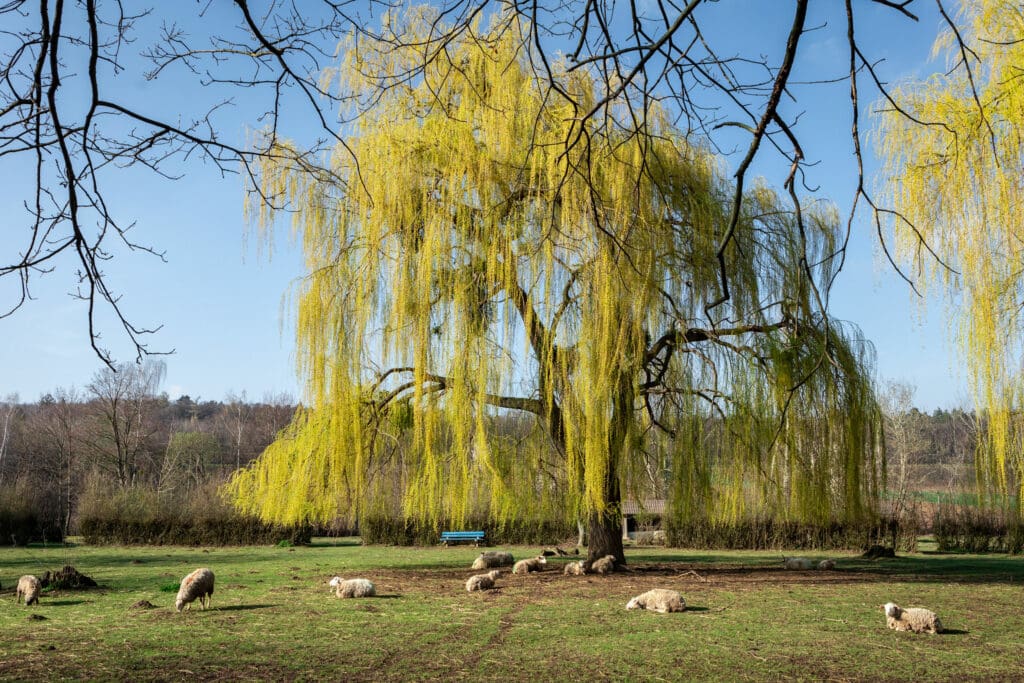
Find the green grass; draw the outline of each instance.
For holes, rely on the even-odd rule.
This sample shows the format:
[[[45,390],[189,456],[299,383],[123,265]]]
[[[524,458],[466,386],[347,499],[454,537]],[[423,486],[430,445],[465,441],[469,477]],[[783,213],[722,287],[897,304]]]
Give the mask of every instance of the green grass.
[[[910,497],[914,500],[922,502],[943,505],[950,505],[976,507],[980,504],[978,493],[967,491],[957,491],[925,490],[910,492]],[[1003,495],[995,494],[993,500],[997,505],[1001,505],[1004,499]],[[1010,496],[1005,500],[1012,508],[1016,503],[1016,496]],[[891,491],[888,498],[894,498],[897,494]]]
[[[174,680],[182,678],[232,680],[713,680],[1019,680],[1024,611],[1017,609],[1024,579],[1024,557],[920,554],[873,562],[840,555],[837,572],[782,572],[779,553],[638,549],[626,551],[633,571],[605,577],[562,577],[560,559],[542,575],[500,577],[500,591],[468,595],[462,587],[477,548],[363,547],[349,539],[292,548],[149,548],[93,547],[0,549],[0,680]],[[68,563],[100,582],[100,590],[44,594],[39,607],[16,606],[12,589],[19,575],[57,569]],[[889,600],[936,609],[951,633],[934,637],[887,631],[879,605]],[[171,586],[199,565],[213,568],[218,578],[212,609],[175,613]],[[622,609],[631,596],[655,586],[680,589],[692,610],[664,616]],[[334,574],[372,578],[381,596],[365,600],[337,600],[326,585]],[[536,548],[510,548],[517,557],[536,553]],[[156,609],[132,609],[139,600],[149,600]]]

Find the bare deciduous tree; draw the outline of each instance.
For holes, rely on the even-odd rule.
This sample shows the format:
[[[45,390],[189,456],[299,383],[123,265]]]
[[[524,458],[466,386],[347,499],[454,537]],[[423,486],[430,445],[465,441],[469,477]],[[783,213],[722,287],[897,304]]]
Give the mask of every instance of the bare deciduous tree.
[[[148,452],[149,438],[157,431],[150,418],[151,403],[164,377],[165,365],[161,362],[150,360],[140,364],[121,364],[116,369],[104,368],[99,370],[86,388],[93,398],[96,409],[96,425],[90,444],[96,464],[111,473],[122,487],[133,485],[139,476],[140,462]]]
[[[321,177],[331,171],[320,162],[323,150],[346,145],[343,127],[371,101],[344,101],[323,75],[343,37],[389,42],[399,48],[408,38],[399,31],[371,29],[385,13],[402,14],[402,6],[394,2],[239,0],[229,3],[168,3],[133,11],[123,3],[8,0],[0,7],[0,163],[33,179],[22,203],[23,231],[0,256],[0,280],[17,283],[5,291],[0,317],[7,316],[31,298],[33,279],[71,261],[80,278],[76,294],[87,302],[87,322],[95,352],[110,365],[110,353],[99,345],[99,310],[105,305],[141,355],[150,352],[146,335],[155,329],[127,318],[102,264],[120,250],[141,251],[161,258],[160,247],[132,236],[132,220],[122,218],[111,190],[119,168],[136,165],[168,178],[183,176],[196,159],[211,164],[222,173],[251,177],[254,161],[270,156]],[[732,297],[735,286],[724,256],[733,239],[752,163],[767,153],[780,155],[788,169],[779,182],[798,203],[798,188],[811,186],[809,164],[800,141],[799,119],[817,115],[813,101],[782,106],[796,94],[788,87],[808,34],[824,25],[809,25],[809,0],[773,3],[773,11],[791,16],[789,33],[767,52],[737,53],[720,26],[749,20],[724,4],[708,0],[615,3],[607,1],[534,0],[514,4],[501,0],[443,0],[434,4],[447,29],[431,34],[427,53],[443,60],[446,46],[501,9],[528,21],[536,69],[551,75],[551,64],[564,57],[574,70],[593,72],[606,87],[597,101],[576,100],[576,118],[605,117],[624,92],[630,92],[628,113],[618,121],[642,132],[654,104],[672,110],[683,128],[710,141],[719,151],[739,151],[731,218],[721,235],[717,258],[719,293],[708,304],[709,315]],[[916,22],[916,0],[846,0],[818,10],[816,20],[846,28],[848,71],[837,78],[849,81],[854,155],[858,176],[847,233],[860,199],[875,206],[864,185],[858,117],[863,83],[887,95],[877,60],[864,50],[858,36],[880,22]],[[415,82],[425,63],[384,78],[387,88]],[[148,90],[172,97],[134,98],[125,83],[147,80]],[[282,134],[303,139],[302,151],[279,144]],[[247,138],[240,133],[239,119],[266,133]],[[572,136],[564,142],[570,149],[588,142]],[[152,105],[161,101],[177,102],[175,111]],[[264,196],[258,199],[275,206],[280,197]],[[818,295],[826,306],[829,281]],[[942,19],[955,26],[939,0]],[[844,259],[845,240],[833,258]]]

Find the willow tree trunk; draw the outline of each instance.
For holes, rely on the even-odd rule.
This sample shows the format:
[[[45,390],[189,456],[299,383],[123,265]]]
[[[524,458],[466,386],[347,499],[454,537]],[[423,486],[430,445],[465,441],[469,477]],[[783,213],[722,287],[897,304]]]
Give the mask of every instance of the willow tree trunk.
[[[625,564],[622,534],[620,497],[616,489],[615,496],[609,495],[607,502],[608,508],[603,512],[591,512],[589,519],[588,562],[592,562],[607,555],[614,555],[618,564]]]
[[[604,483],[605,497],[605,510],[590,513],[589,525],[588,561],[592,561],[608,555],[614,555],[618,564],[625,564],[622,533],[621,492],[619,477],[619,465],[625,454],[627,439],[633,417],[633,408],[635,393],[631,378],[628,374],[624,373],[619,376],[616,393],[613,398],[613,408],[608,439],[608,464]]]

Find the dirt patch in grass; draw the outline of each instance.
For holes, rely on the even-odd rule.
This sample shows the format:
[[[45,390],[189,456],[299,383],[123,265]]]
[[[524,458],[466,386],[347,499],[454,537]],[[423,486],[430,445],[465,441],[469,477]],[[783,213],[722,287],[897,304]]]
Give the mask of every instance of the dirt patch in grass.
[[[884,575],[861,571],[788,571],[772,568],[684,565],[668,563],[629,564],[628,570],[605,575],[564,576],[561,564],[554,564],[545,571],[522,575],[505,572],[497,578],[496,589],[467,595],[467,597],[484,601],[500,600],[526,604],[543,597],[563,596],[567,593],[591,594],[603,597],[623,595],[637,588],[666,584],[678,587],[702,587],[735,591],[756,590],[767,585],[785,586],[794,584],[809,585],[860,584],[884,580]],[[463,593],[466,579],[478,572],[470,569],[410,569],[364,572],[377,585],[378,593],[403,595],[421,593],[449,595],[456,591]]]

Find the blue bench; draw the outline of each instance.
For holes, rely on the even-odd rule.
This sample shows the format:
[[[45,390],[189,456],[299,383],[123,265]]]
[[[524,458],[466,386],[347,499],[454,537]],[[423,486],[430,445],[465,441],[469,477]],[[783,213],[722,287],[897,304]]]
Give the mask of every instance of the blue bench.
[[[471,542],[478,546],[484,539],[485,535],[485,531],[445,531],[441,533],[441,543],[446,546],[450,544],[464,541]]]

